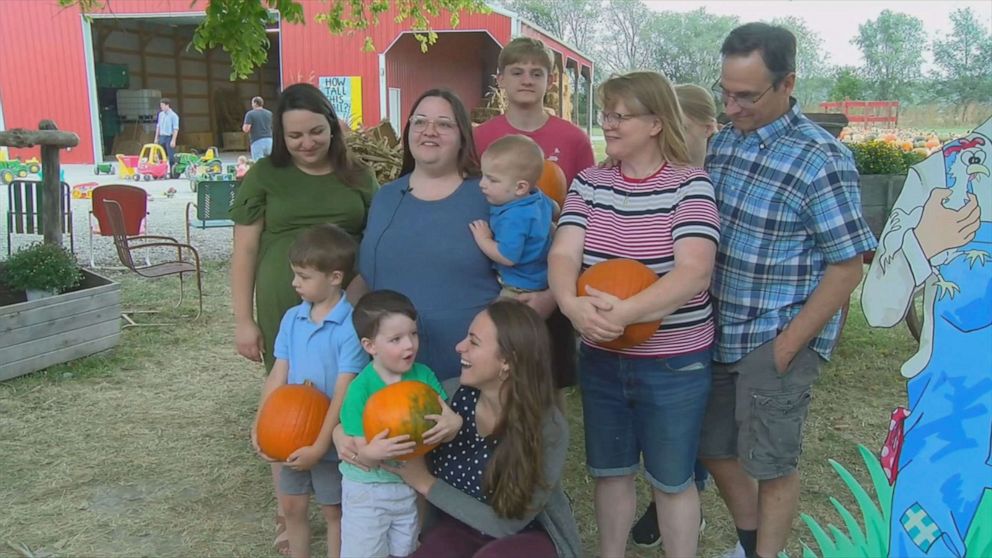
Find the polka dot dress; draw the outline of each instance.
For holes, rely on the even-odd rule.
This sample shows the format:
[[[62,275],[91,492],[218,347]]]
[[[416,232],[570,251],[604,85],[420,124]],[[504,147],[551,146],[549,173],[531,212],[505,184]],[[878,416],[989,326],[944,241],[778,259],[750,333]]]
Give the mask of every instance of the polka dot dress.
[[[462,428],[451,442],[441,445],[431,453],[433,471],[436,477],[465,493],[485,503],[482,487],[483,472],[496,446],[496,441],[479,436],[475,418],[475,411],[479,395],[479,391],[462,385],[454,394],[449,403],[452,409],[463,418]]]

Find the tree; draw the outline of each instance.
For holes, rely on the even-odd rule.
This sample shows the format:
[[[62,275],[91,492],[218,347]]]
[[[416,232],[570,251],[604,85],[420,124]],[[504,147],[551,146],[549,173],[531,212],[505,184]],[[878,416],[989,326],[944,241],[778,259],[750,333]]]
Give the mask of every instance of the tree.
[[[968,104],[976,102],[987,102],[992,100],[992,32],[985,26],[980,23],[971,8],[956,10],[949,15],[954,29],[945,39],[934,39],[933,46],[934,63],[941,82],[938,88],[945,101],[950,101],[961,106],[962,111],[966,109]]]
[[[878,18],[860,25],[858,34],[851,42],[859,46],[865,59],[864,73],[874,87],[877,99],[896,99],[907,93],[908,86],[921,78],[922,57],[926,43],[922,20],[906,14],[883,10]]]
[[[231,79],[245,78],[267,61],[269,42],[265,29],[271,20],[269,10],[277,10],[285,23],[305,24],[303,8],[298,0],[204,0],[206,16],[194,33],[193,46],[202,52],[219,46],[230,55],[232,62]],[[422,32],[416,35],[423,51],[436,42],[437,34],[430,28],[428,16],[438,16],[442,10],[450,11],[451,26],[458,26],[460,12],[487,12],[488,8],[483,0],[327,0],[328,10],[317,15],[316,21],[325,24],[331,33],[364,32],[379,23],[379,17],[394,7],[397,13],[396,22],[409,22],[410,29]],[[112,0],[57,0],[61,7],[78,6],[84,14],[104,8]],[[371,36],[365,33],[365,49],[373,50]],[[191,0],[190,7],[195,7],[202,0]]]
[[[864,81],[858,74],[856,68],[849,66],[845,66],[837,69],[833,78],[833,86],[828,95],[829,101],[856,100],[862,99],[866,96],[867,90],[867,85]]]
[[[805,108],[816,105],[827,98],[833,83],[831,75],[832,69],[829,63],[829,56],[825,51],[822,38],[814,31],[808,28],[804,20],[793,16],[772,19],[771,24],[786,28],[794,34],[797,40],[796,70],[797,76],[796,87],[793,94],[800,106]]]
[[[582,52],[588,54],[594,45],[596,32],[602,10],[602,0],[512,0],[507,6],[525,18],[533,22]]]
[[[704,8],[685,13],[663,12],[656,14],[649,24],[652,67],[660,70],[675,83],[694,83],[708,88],[719,78],[721,63],[720,46],[730,31],[740,23],[736,16],[723,16],[707,13]]]
[[[601,78],[610,73],[620,73],[640,69],[649,69],[653,62],[650,55],[651,35],[649,31],[652,21],[656,14],[652,12],[639,0],[609,0],[602,12],[610,16],[597,20],[602,34],[598,39],[595,51],[599,62],[607,72],[598,72]]]

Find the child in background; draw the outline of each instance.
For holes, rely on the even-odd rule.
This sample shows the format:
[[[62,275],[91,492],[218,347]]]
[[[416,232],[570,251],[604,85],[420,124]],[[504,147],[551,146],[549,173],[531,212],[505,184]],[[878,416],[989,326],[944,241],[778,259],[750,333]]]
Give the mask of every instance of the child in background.
[[[362,425],[366,401],[375,393],[393,383],[415,380],[428,384],[437,392],[442,408],[442,415],[426,415],[437,423],[423,434],[425,445],[451,441],[461,428],[462,419],[445,404],[446,395],[432,370],[426,366],[415,362],[419,346],[416,309],[408,298],[394,291],[380,290],[365,294],[354,307],[353,322],[362,346],[372,359],[348,388],[341,411],[341,426],[345,434],[355,438],[358,446],[357,461],[369,470],[364,470],[344,461],[340,463],[343,497],[342,556],[376,558],[408,556],[416,549],[420,525],[415,491],[395,475],[379,468],[379,463],[405,455],[414,449],[415,443],[405,435],[388,438],[389,432],[365,433]],[[374,438],[366,444],[365,434],[375,434]]]
[[[286,311],[274,345],[275,362],[263,388],[259,410],[273,390],[285,384],[301,384],[308,380],[332,400],[316,443],[293,452],[280,469],[279,480],[290,553],[295,558],[308,558],[310,554],[309,499],[312,491],[327,523],[327,552],[329,558],[340,557],[341,501],[341,479],[331,435],[337,423],[347,386],[368,361],[352,324],[352,306],[343,295],[342,286],[349,281],[354,270],[357,245],[353,238],[338,226],[325,223],[302,232],[290,249],[289,256],[294,277],[293,286],[304,302]],[[270,461],[257,447],[257,416],[251,432],[253,445],[262,457]]]
[[[470,224],[470,229],[481,251],[494,262],[502,288],[500,295],[514,298],[519,294],[547,289],[547,258],[551,243],[554,203],[535,186],[543,169],[544,159],[540,148],[533,140],[521,135],[510,135],[495,141],[483,154],[481,160],[482,173],[481,188],[490,206],[490,221],[477,220]]]
[[[235,168],[235,178],[240,180],[247,172],[251,168],[251,163],[246,156],[242,155],[237,158],[237,162]]]

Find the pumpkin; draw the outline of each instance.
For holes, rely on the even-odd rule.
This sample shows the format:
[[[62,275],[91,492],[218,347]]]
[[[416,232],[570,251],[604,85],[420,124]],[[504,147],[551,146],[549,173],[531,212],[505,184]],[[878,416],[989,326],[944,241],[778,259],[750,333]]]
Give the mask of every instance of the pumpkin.
[[[309,382],[302,384],[287,384],[279,387],[267,397],[260,410],[257,427],[257,438],[259,447],[265,455],[279,461],[284,461],[299,448],[314,445],[320,432],[330,404],[328,397]]]
[[[654,272],[641,262],[628,259],[612,259],[595,264],[584,271],[578,278],[577,291],[578,296],[587,296],[586,287],[590,286],[598,290],[609,293],[621,299],[625,299],[640,292],[654,283],[658,278]],[[598,344],[604,347],[615,349],[624,349],[640,344],[652,337],[659,327],[661,320],[628,325],[621,336],[614,340]]]
[[[392,384],[376,392],[367,400],[363,414],[363,427],[366,439],[370,440],[384,430],[389,429],[388,438],[406,434],[417,444],[412,452],[397,459],[406,460],[423,455],[433,449],[437,445],[424,445],[423,434],[435,425],[435,421],[424,418],[428,415],[439,415],[442,411],[437,392],[427,384],[413,379]]]
[[[568,188],[564,173],[558,164],[553,161],[545,160],[543,170],[538,182],[538,186],[549,198],[557,203],[559,208],[563,207]]]

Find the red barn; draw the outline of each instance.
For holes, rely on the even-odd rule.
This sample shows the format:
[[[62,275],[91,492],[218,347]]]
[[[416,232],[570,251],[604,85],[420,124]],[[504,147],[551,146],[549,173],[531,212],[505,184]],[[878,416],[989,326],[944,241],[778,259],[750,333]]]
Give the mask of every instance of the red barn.
[[[553,52],[557,76],[558,114],[590,126],[592,65],[590,59],[514,13],[494,8],[490,14],[462,14],[459,27],[451,28],[446,12],[430,20],[439,41],[423,54],[411,30],[395,22],[392,11],[381,15],[380,24],[370,30],[375,51],[363,51],[364,35],[335,36],[313,18],[329,6],[319,0],[302,0],[307,24],[276,23],[267,31],[270,42],[268,62],[245,80],[229,81],[230,60],[220,48],[202,54],[191,47],[192,33],[203,17],[204,0],[190,8],[191,0],[105,0],[103,9],[84,17],[78,8],[60,9],[55,0],[4,0],[0,33],[0,129],[35,128],[43,118],[52,118],[61,129],[77,132],[81,144],[62,156],[65,163],[89,163],[113,156],[115,147],[134,146],[138,132],[153,132],[159,96],[170,98],[181,119],[179,144],[202,148],[211,145],[237,150],[245,142],[239,126],[252,96],[259,95],[271,102],[284,85],[305,80],[323,89],[339,111],[353,122],[371,125],[388,118],[398,129],[418,94],[431,87],[452,88],[471,111],[485,104],[500,47],[517,35],[539,37]],[[11,156],[37,156],[37,150],[12,150]],[[568,94],[582,90],[582,97]]]

